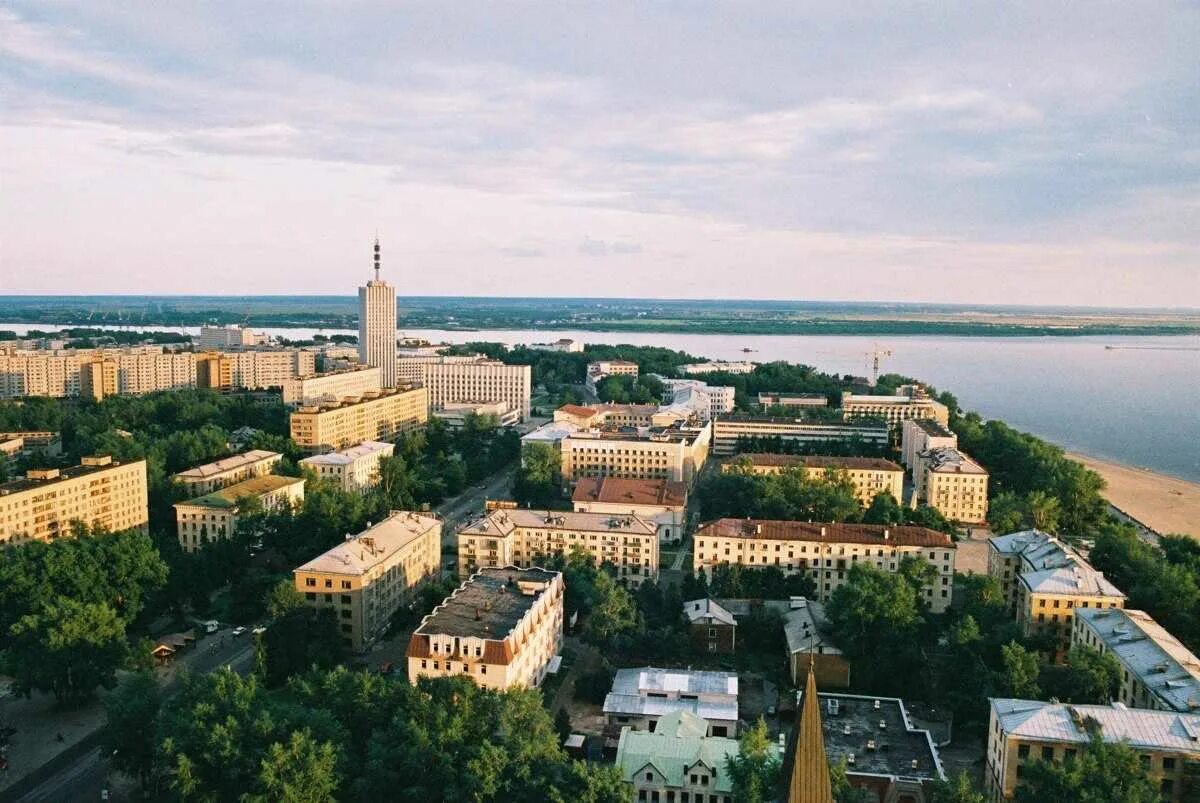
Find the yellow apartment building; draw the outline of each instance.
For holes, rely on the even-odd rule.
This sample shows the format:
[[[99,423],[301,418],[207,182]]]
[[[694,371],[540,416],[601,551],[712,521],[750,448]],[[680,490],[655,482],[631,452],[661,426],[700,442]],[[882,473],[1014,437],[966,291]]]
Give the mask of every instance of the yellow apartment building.
[[[282,387],[282,399],[285,404],[291,405],[312,404],[328,401],[335,401],[347,396],[358,396],[367,391],[381,389],[380,368],[370,366],[357,366],[347,370],[298,376],[284,380]]]
[[[187,552],[194,552],[208,544],[231,537],[235,530],[245,500],[254,499],[265,509],[275,509],[285,505],[296,505],[304,500],[304,479],[274,475],[265,475],[247,479],[197,498],[174,505],[177,522],[177,533],[181,547]]]
[[[904,557],[909,556],[926,560],[937,572],[923,591],[924,600],[933,613],[943,613],[951,603],[956,547],[949,535],[922,527],[800,522],[725,518],[706,523],[694,534],[693,571],[705,570],[708,575],[720,564],[734,564],[756,569],[776,566],[786,574],[808,574],[816,583],[819,602],[827,602],[835,590],[847,581],[850,568],[861,562],[886,572],[897,572]]]
[[[943,447],[920,452],[913,466],[915,492],[914,499],[924,502],[938,511],[950,521],[969,524],[980,524],[985,523],[988,509],[988,472],[978,463],[956,448]]]
[[[420,677],[466,676],[483,688],[501,690],[513,687],[537,687],[555,666],[563,636],[563,579],[561,574],[534,567],[524,568],[511,567],[482,569],[466,580],[424,619],[411,637],[407,652],[408,678],[415,684]]]
[[[264,450],[252,450],[218,460],[180,472],[172,476],[172,480],[186,489],[189,493],[199,495],[206,494],[253,477],[269,474],[282,459],[282,454]]]
[[[861,418],[878,418],[886,421],[894,428],[904,420],[922,418],[933,419],[944,426],[948,425],[949,410],[946,406],[928,396],[920,385],[907,385],[899,387],[895,396],[854,394],[847,391],[842,393],[842,408],[845,419],[850,420]]]
[[[389,517],[293,570],[295,587],[310,607],[333,609],[344,645],[356,652],[363,652],[385,633],[395,612],[412,600],[413,590],[419,583],[439,573],[442,521],[432,515],[393,510]]]
[[[68,468],[30,470],[25,477],[0,484],[0,548],[35,541],[47,541],[70,535],[71,522],[78,521],[91,527],[100,526],[112,532],[134,529],[146,531],[148,523],[147,467],[145,460],[119,462],[105,456],[83,457],[80,465]]]
[[[467,577],[482,568],[513,566],[526,568],[536,566],[545,556],[553,554],[569,555],[576,547],[593,556],[598,566],[607,561],[616,567],[619,581],[632,585],[657,577],[659,569],[659,542],[656,524],[636,515],[589,512],[538,511],[517,508],[494,510],[476,521],[461,528],[457,533],[459,577]]]
[[[904,469],[891,461],[879,458],[773,454],[761,453],[744,453],[723,461],[721,470],[726,472],[739,470],[748,471],[754,474],[776,474],[789,470],[801,470],[810,478],[821,477],[832,471],[846,476],[855,488],[856,497],[864,507],[868,506],[877,494],[887,491],[898,501],[903,500],[903,485]]]
[[[291,438],[304,450],[317,453],[342,449],[368,441],[392,440],[425,424],[428,419],[428,393],[421,385],[399,388],[386,388],[339,401],[302,406],[290,414]]]

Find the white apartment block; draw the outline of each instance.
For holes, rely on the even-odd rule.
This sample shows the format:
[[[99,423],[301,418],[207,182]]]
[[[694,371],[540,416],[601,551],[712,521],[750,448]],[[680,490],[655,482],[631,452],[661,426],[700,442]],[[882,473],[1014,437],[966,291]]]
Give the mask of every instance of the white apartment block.
[[[737,564],[756,570],[774,565],[787,574],[808,574],[816,583],[819,602],[827,602],[835,590],[846,582],[851,568],[859,562],[887,572],[897,572],[904,557],[921,558],[937,571],[923,591],[924,600],[933,613],[942,613],[949,607],[952,595],[956,546],[949,535],[922,527],[775,521],[724,518],[705,524],[694,534],[693,571],[704,569],[709,576],[719,564]]]
[[[733,412],[735,408],[735,388],[731,386],[713,386],[699,380],[661,378],[664,387],[663,400],[664,404],[694,410],[702,421],[709,421],[717,416]]]
[[[196,348],[206,350],[213,349],[217,350],[243,348],[251,348],[265,344],[266,336],[255,332],[244,326],[227,325],[229,326],[202,326],[199,335],[195,340]]]
[[[363,652],[385,634],[396,611],[403,605],[411,602],[413,590],[419,583],[439,573],[442,521],[432,515],[394,510],[388,517],[293,570],[294,586],[311,608],[331,608],[335,613],[343,644],[356,652]]]
[[[297,505],[303,502],[305,482],[303,478],[264,475],[251,478],[191,500],[173,505],[176,514],[178,539],[183,550],[190,553],[216,541],[229,539],[234,533],[245,500],[254,500],[265,510],[277,509],[285,505]]]
[[[191,494],[206,494],[250,478],[270,474],[283,457],[280,453],[263,450],[251,450],[246,452],[218,460],[180,472],[172,476],[172,480],[182,486]]]
[[[615,565],[618,579],[633,586],[657,576],[659,568],[659,544],[656,525],[635,515],[591,512],[565,512],[518,509],[497,509],[460,529],[457,534],[459,575],[464,578],[481,568],[510,566],[535,567],[545,556],[555,554],[568,555],[577,547],[592,556],[598,566],[606,561]]]
[[[424,366],[432,364],[473,364],[487,360],[486,356],[481,354],[459,355],[447,355],[437,354],[436,350],[431,353],[406,353],[398,357],[397,366],[398,377],[400,381],[415,382],[423,382],[423,372]],[[446,347],[435,347],[439,349]]]
[[[753,372],[758,365],[752,361],[709,361],[682,365],[678,367],[679,372],[688,375],[713,373],[748,374]]]
[[[533,350],[567,353],[580,353],[584,351],[585,345],[582,341],[566,338],[562,338],[550,343],[537,343],[529,344],[528,349]]]
[[[513,687],[537,687],[556,666],[563,639],[563,575],[535,567],[523,569],[511,566],[480,570],[462,583],[445,601],[424,618],[412,636],[406,653],[409,682],[415,683],[422,677],[466,676],[482,688],[501,690]]]
[[[582,479],[576,484],[572,498],[574,512],[634,515],[656,526],[660,543],[681,539],[684,535],[687,501],[687,487],[683,483],[664,480],[639,480],[608,477]]]
[[[361,494],[378,485],[380,480],[380,464],[382,459],[393,456],[395,447],[394,443],[366,441],[359,445],[338,451],[308,457],[299,461],[301,467],[313,470],[319,478],[330,480],[345,491]]]
[[[901,435],[901,463],[912,470],[920,454],[930,450],[944,448],[957,448],[958,442],[957,435],[946,426],[932,419],[907,419],[902,422]]]
[[[1200,710],[1200,659],[1144,611],[1115,608],[1075,609],[1071,646],[1088,647],[1114,656],[1122,667],[1121,678],[1117,691],[1117,701],[1131,707],[1190,713]]]
[[[397,342],[396,333],[397,312],[395,288],[387,282],[380,280],[380,247],[377,239],[374,245],[374,279],[359,288],[359,360],[361,364],[379,368],[382,387],[396,387],[398,381],[396,357]]]
[[[0,484],[0,548],[35,541],[48,541],[71,535],[71,522],[82,522],[90,527],[101,526],[112,532],[133,529],[146,530],[148,525],[147,465],[145,460],[120,463],[107,456],[83,457],[81,464],[70,468],[29,470],[26,477]]]
[[[597,392],[597,387],[607,376],[630,376],[636,378],[639,374],[639,368],[636,362],[624,360],[601,360],[586,364],[585,386],[593,394]]]
[[[708,456],[711,437],[711,423],[700,426],[677,425],[664,427],[649,427],[634,431],[608,429],[576,430],[560,440],[562,477],[570,484],[585,478],[613,477],[635,479],[663,479],[693,485]]]
[[[844,417],[847,421],[860,418],[875,418],[885,420],[894,428],[907,419],[932,419],[947,427],[949,412],[947,407],[928,396],[923,387],[914,384],[901,386],[895,395],[858,395],[847,391],[842,393],[842,408]]]
[[[511,409],[518,411],[522,420],[527,419],[531,408],[531,365],[509,365],[499,361],[479,360],[472,362],[457,362],[431,361],[421,363],[421,381],[428,390],[430,407],[436,410],[448,404],[472,402],[480,403],[502,401]]]
[[[844,441],[861,441],[866,444],[886,446],[889,441],[889,428],[884,423],[808,421],[798,418],[755,416],[739,414],[717,416],[712,423],[713,455],[728,456],[742,451],[741,443],[745,439],[751,441],[753,451],[774,451],[773,445],[825,443]]]
[[[258,350],[220,353],[222,360],[228,359],[229,369],[229,386],[236,389],[257,390],[272,388],[282,388],[290,378],[315,374],[316,353],[310,351],[291,349],[278,350]]]
[[[423,426],[428,421],[428,397],[425,387],[400,387],[365,392],[361,397],[349,397],[341,401],[302,406],[291,413],[289,420],[291,437],[299,447],[309,452],[317,453],[345,448],[370,440],[375,441],[393,439]]]
[[[370,366],[357,366],[348,370],[299,376],[285,380],[282,386],[282,401],[288,405],[299,405],[338,400],[348,396],[361,396],[365,391],[377,390],[382,387],[379,367]]]
[[[161,346],[138,346],[118,349],[35,351],[8,348],[0,349],[0,398],[17,398],[26,396],[71,397],[88,395],[98,399],[111,395],[137,395],[158,391],[196,387],[195,359],[193,353],[165,351]]]

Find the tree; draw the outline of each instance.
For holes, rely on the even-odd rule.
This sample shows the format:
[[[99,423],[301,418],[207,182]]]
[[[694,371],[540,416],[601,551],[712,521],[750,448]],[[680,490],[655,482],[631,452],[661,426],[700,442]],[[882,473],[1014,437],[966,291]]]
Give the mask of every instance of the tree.
[[[294,583],[290,578],[278,581],[269,591],[265,603],[266,613],[273,618],[278,618],[304,605],[304,597],[295,587]]]
[[[547,507],[562,499],[559,490],[561,478],[561,454],[558,449],[548,444],[540,443],[531,443],[524,448],[521,463],[512,489],[515,500],[528,507]]]
[[[740,803],[767,803],[776,799],[780,782],[781,764],[776,747],[770,737],[764,720],[760,717],[758,721],[740,736],[738,753],[727,757],[725,770],[731,776],[733,796]]]
[[[985,803],[985,795],[976,789],[968,773],[964,770],[952,779],[945,781],[935,781],[929,787],[929,803]]]
[[[1043,490],[1036,490],[1029,493],[1024,500],[1028,519],[1034,528],[1045,532],[1054,533],[1058,531],[1061,514],[1061,505],[1060,501]]]
[[[1064,694],[1057,695],[1061,700],[1083,704],[1107,703],[1112,700],[1120,684],[1122,670],[1115,657],[1110,653],[1102,653],[1091,647],[1081,645],[1070,649],[1067,656],[1067,667]]]
[[[1125,743],[1106,743],[1099,733],[1093,733],[1090,741],[1073,760],[1055,763],[1038,760],[1025,765],[1021,784],[1017,787],[1015,799],[1021,803],[1039,803],[1043,801],[1057,801],[1063,803],[1155,803],[1161,800],[1160,792],[1147,776],[1137,752]]]
[[[560,707],[555,714],[554,723],[555,730],[559,737],[560,743],[572,734],[572,726],[569,713],[565,708]]]
[[[1039,669],[1039,662],[1036,654],[1028,650],[1020,642],[1012,641],[1002,647],[1003,663],[1004,667],[1000,679],[1000,685],[1008,696],[1021,699],[1040,699],[1040,689],[1038,685]]]
[[[340,780],[337,772],[338,754],[332,742],[317,742],[309,730],[292,731],[287,744],[275,743],[271,745],[267,756],[262,760],[259,781],[263,794],[245,796],[248,801],[281,801],[285,803],[333,803]]]
[[[876,803],[877,796],[867,790],[853,787],[848,779],[846,762],[844,758],[836,762],[829,762],[829,769],[832,794],[836,803]]]
[[[599,572],[595,579],[595,597],[584,631],[585,639],[598,646],[610,645],[615,639],[635,633],[642,624],[637,608],[631,595],[605,572]]]
[[[9,658],[19,689],[27,695],[32,689],[53,693],[57,701],[64,704],[78,704],[91,696],[97,686],[113,687],[116,681],[115,672],[124,662],[128,652],[124,623],[113,609],[105,604],[81,603],[67,597],[62,597],[53,602],[46,603],[35,613],[25,615],[10,628],[11,639]]]
[[[1024,502],[1015,494],[1009,491],[1005,491],[995,495],[988,503],[987,521],[991,530],[997,534],[1014,532],[1022,529],[1026,522]]]
[[[919,639],[923,610],[918,591],[909,580],[897,573],[890,573],[862,563],[856,563],[849,569],[847,581],[833,592],[826,610],[837,642],[855,666],[855,672],[863,688],[892,692],[902,687],[905,678],[922,676],[919,667],[921,663]],[[889,662],[885,665],[869,658],[879,654],[889,654]]]
[[[863,522],[868,524],[893,525],[902,523],[904,519],[904,514],[898,502],[890,492],[885,491],[875,495],[863,515]]]
[[[327,608],[317,609],[302,607],[290,611],[277,619],[262,635],[265,670],[264,683],[269,687],[281,686],[291,676],[305,671],[313,667],[328,668],[336,664],[343,651],[341,634],[333,611]]]
[[[145,795],[150,797],[155,766],[155,752],[157,748],[155,729],[161,702],[161,693],[156,679],[151,672],[139,672],[126,676],[104,700],[106,715],[105,741],[115,767],[138,780]]]

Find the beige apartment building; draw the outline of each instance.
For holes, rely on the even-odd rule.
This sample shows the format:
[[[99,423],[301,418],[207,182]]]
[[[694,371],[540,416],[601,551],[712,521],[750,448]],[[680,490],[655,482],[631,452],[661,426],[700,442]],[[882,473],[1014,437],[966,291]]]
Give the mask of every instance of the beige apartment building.
[[[264,450],[252,450],[218,460],[177,473],[171,479],[192,494],[206,494],[250,478],[270,474],[274,468],[282,459],[282,454]]]
[[[203,349],[250,348],[263,345],[266,341],[266,336],[255,332],[244,326],[229,325],[225,326],[201,326],[199,335],[195,340],[196,348]]]
[[[316,352],[298,349],[283,349],[271,350],[261,349],[229,352],[210,351],[195,354],[197,383],[198,387],[222,390],[234,389],[243,390],[259,390],[284,387],[289,379],[316,374]]]
[[[1089,609],[1123,608],[1126,596],[1072,548],[1054,537],[1036,530],[1029,530],[989,538],[988,573],[999,582],[1006,601],[1026,634],[1048,634],[1055,637],[1055,646],[1047,656],[1050,661],[1060,664],[1064,662],[1072,638],[1073,616],[1076,610]]]
[[[607,561],[615,566],[618,579],[631,586],[657,577],[659,568],[659,543],[656,525],[635,515],[588,512],[541,511],[516,508],[494,510],[460,529],[457,534],[459,577],[465,577],[482,568],[512,566],[529,568],[535,566],[546,556],[555,554],[568,556],[576,547],[589,554],[598,565]]]
[[[439,572],[442,521],[432,515],[394,510],[388,517],[295,569],[293,573],[295,587],[309,607],[333,609],[344,645],[356,652],[366,651],[385,633],[395,612],[412,601],[414,587]]]
[[[138,395],[157,391],[196,387],[195,357],[189,352],[169,352],[158,346],[137,346],[117,349],[39,351],[7,348],[0,351],[0,398],[15,398],[29,396],[68,397],[85,396],[100,399],[113,395]]]
[[[644,428],[640,430],[608,428],[576,431],[560,440],[562,477],[572,484],[586,478],[613,477],[635,479],[661,479],[684,483],[689,486],[694,482],[708,456],[711,433],[711,424],[700,426],[679,425]]]
[[[394,443],[371,441],[365,441],[359,445],[338,451],[304,458],[300,462],[301,467],[313,470],[319,478],[331,480],[345,491],[361,494],[378,485],[380,480],[380,464],[383,459],[393,455],[395,447]]]
[[[828,398],[822,394],[804,394],[769,392],[760,392],[757,397],[757,402],[762,408],[779,407],[803,409],[819,408],[828,407]]]
[[[572,497],[574,511],[586,513],[632,514],[656,526],[660,543],[682,539],[686,521],[687,487],[684,483],[658,479],[645,480],[605,477],[581,479],[576,485]]]
[[[370,440],[375,441],[392,439],[423,426],[428,420],[428,396],[425,387],[406,386],[365,392],[359,397],[350,397],[341,401],[302,406],[290,414],[290,430],[292,438],[300,448],[310,452],[322,452],[346,448]]]
[[[381,389],[380,368],[371,366],[358,366],[344,371],[318,373],[286,379],[282,386],[282,399],[285,404],[292,405],[312,404],[329,401],[335,401],[347,396],[358,396],[367,391]]]
[[[891,396],[875,395],[859,395],[848,392],[842,393],[842,408],[845,419],[874,418],[885,420],[894,428],[904,420],[922,418],[933,419],[944,426],[948,426],[949,408],[930,397],[920,385],[904,385],[897,389],[897,393]]]
[[[82,458],[81,464],[75,467],[29,470],[25,477],[0,484],[0,548],[35,541],[48,541],[71,534],[70,524],[77,521],[92,527],[102,527],[112,532],[134,529],[145,531],[148,525],[147,465],[145,459],[122,463],[106,455]]]
[[[1120,703],[1109,705],[1080,705],[994,697],[990,707],[985,776],[985,786],[992,800],[1008,800],[1014,797],[1026,764],[1037,760],[1056,763],[1070,762],[1083,751],[1095,733],[1107,743],[1125,742],[1139,755],[1145,772],[1166,802],[1177,803],[1194,795],[1194,765],[1200,758],[1200,714],[1132,709]]]
[[[941,447],[919,453],[913,466],[914,484],[914,501],[922,501],[937,510],[950,521],[969,524],[984,524],[988,509],[988,472],[978,463],[956,448]]]
[[[1075,609],[1071,647],[1088,647],[1114,656],[1122,668],[1116,700],[1130,707],[1190,713],[1200,710],[1200,659],[1144,611],[1115,608],[1095,609]]]
[[[474,362],[457,362],[429,361],[421,364],[421,381],[428,390],[430,406],[435,410],[451,403],[503,401],[509,408],[519,412],[521,420],[528,419],[531,407],[531,365],[509,365],[495,360],[479,360]]]
[[[466,676],[482,688],[501,690],[513,687],[537,687],[556,666],[556,658],[562,646],[564,613],[563,608],[564,584],[562,574],[533,567],[523,568],[512,567],[483,569],[468,578],[423,620],[412,636],[407,650],[408,678],[414,684],[422,677]]]
[[[751,361],[710,361],[697,363],[678,365],[679,372],[685,375],[692,375],[712,373],[747,374],[752,373],[758,364]]]
[[[941,448],[957,448],[958,442],[957,435],[946,426],[932,419],[918,419],[904,419],[901,428],[901,463],[910,469],[914,468],[918,456],[923,452]]]
[[[748,471],[754,474],[776,474],[790,470],[801,470],[810,478],[821,477],[832,471],[847,477],[854,486],[857,499],[866,508],[878,493],[888,492],[898,501],[903,498],[903,468],[889,460],[878,458],[752,453],[744,453],[722,461],[722,471]]]
[[[865,444],[886,446],[889,441],[889,430],[887,424],[868,422],[844,422],[812,421],[796,418],[732,414],[718,416],[713,422],[713,455],[727,456],[739,453],[744,443],[749,443],[752,451],[781,448],[786,444],[805,446],[811,444],[834,444],[841,442],[861,441]]]
[[[274,475],[265,475],[251,478],[191,500],[175,504],[178,538],[183,551],[194,552],[208,544],[231,537],[236,529],[239,515],[246,500],[254,500],[265,510],[277,509],[285,505],[299,505],[304,499],[304,479]]]
[[[819,602],[827,602],[835,590],[846,582],[850,569],[858,562],[888,572],[897,572],[905,556],[926,560],[937,572],[923,591],[925,600],[933,613],[943,613],[951,603],[956,546],[949,535],[921,527],[856,524],[817,523],[724,518],[704,524],[694,535],[693,571],[703,569],[711,576],[713,569],[722,563],[742,565],[754,569],[776,566],[786,574],[807,574],[816,582]]]
[[[397,358],[397,367],[398,381],[416,383],[423,381],[423,369],[428,365],[459,365],[474,364],[488,359],[485,355],[476,353],[465,355],[444,355],[436,353],[447,346],[429,346],[418,349],[419,353],[415,353],[412,349],[402,350],[402,354]]]

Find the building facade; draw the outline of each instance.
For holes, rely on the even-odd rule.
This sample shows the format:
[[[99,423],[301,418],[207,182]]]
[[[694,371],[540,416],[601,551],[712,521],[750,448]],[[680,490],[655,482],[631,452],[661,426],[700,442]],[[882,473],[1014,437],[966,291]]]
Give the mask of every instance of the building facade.
[[[264,450],[251,450],[246,452],[218,460],[177,473],[171,477],[174,482],[182,486],[190,493],[200,495],[209,493],[250,478],[270,474],[274,468],[282,459],[282,454]]]
[[[940,447],[918,453],[913,469],[915,490],[914,501],[920,501],[937,510],[950,521],[971,524],[985,524],[988,508],[988,472],[978,463],[956,448]]]
[[[678,365],[679,372],[685,375],[692,375],[713,373],[746,374],[752,373],[758,365],[754,362],[746,361],[710,361],[697,363]]]
[[[550,343],[537,343],[529,344],[528,349],[533,350],[567,353],[583,353],[585,345],[582,341],[566,338],[562,338]]]
[[[681,711],[660,718],[654,733],[622,727],[617,747],[616,766],[631,794],[631,799],[643,803],[733,803],[733,778],[726,769],[728,760],[739,755],[739,742],[734,738],[705,736],[712,726],[703,718]]]
[[[119,462],[106,455],[82,458],[81,464],[75,467],[29,470],[26,477],[0,484],[0,548],[36,541],[48,541],[71,535],[71,522],[80,522],[90,527],[102,527],[112,532],[134,529],[146,531],[148,526],[147,464],[145,460]]]
[[[0,348],[0,398],[16,398],[28,396],[67,397],[85,396],[99,400],[111,395],[139,395],[157,391],[192,388],[196,386],[196,368],[194,355],[190,352],[167,351],[161,346],[132,346],[132,347],[89,350],[66,349],[53,351]]]
[[[634,479],[660,479],[683,483],[689,486],[694,482],[708,456],[712,425],[694,426],[680,424],[664,427],[650,427],[637,430],[626,428],[607,428],[575,431],[560,440],[561,468],[563,479],[572,484],[586,478],[612,477]]]
[[[367,441],[394,439],[424,425],[428,419],[428,396],[424,387],[389,388],[366,392],[360,397],[350,397],[341,401],[302,406],[291,413],[289,421],[291,436],[300,448],[310,452],[322,452],[346,448]]]
[[[282,398],[284,403],[290,405],[312,404],[329,401],[335,401],[347,396],[359,396],[368,391],[378,390],[382,387],[379,368],[371,366],[357,366],[348,370],[299,376],[285,380],[282,386]]]
[[[866,508],[878,493],[888,492],[898,501],[903,500],[903,468],[889,460],[878,458],[769,454],[763,453],[744,453],[734,457],[725,459],[722,464],[722,471],[742,470],[755,474],[776,474],[789,470],[801,470],[810,478],[822,477],[832,471],[845,476],[853,484],[858,501]]]
[[[607,477],[607,478],[583,478],[576,484],[572,498],[574,511],[613,514],[633,514],[656,526],[660,542],[669,542],[683,538],[686,517],[687,487],[684,483],[664,480],[639,480]]]
[[[757,397],[758,406],[765,408],[780,407],[798,409],[828,407],[828,398],[821,394],[802,394],[771,392],[760,392]]]
[[[719,654],[733,654],[736,650],[736,640],[737,622],[733,614],[714,599],[706,598],[683,602],[683,616],[687,619],[690,638],[693,648],[698,651]]]
[[[1117,690],[1117,701],[1131,707],[1190,713],[1200,710],[1200,659],[1144,611],[1111,608],[1099,609],[1075,609],[1071,641],[1071,647],[1088,647],[1114,656],[1122,667],[1121,680]]]
[[[355,652],[367,651],[386,631],[396,610],[412,601],[414,589],[422,582],[439,574],[442,521],[430,515],[404,511],[393,511],[388,517],[295,569],[293,573],[295,589],[304,596],[305,604],[316,609],[328,608],[335,612],[343,644]]]
[[[236,529],[238,518],[246,500],[253,500],[264,509],[269,510],[301,503],[304,498],[305,479],[272,475],[264,475],[245,480],[191,500],[173,505],[176,514],[178,538],[183,551],[192,553],[213,542],[230,538]]]
[[[243,326],[229,325],[225,326],[201,326],[199,336],[195,338],[196,348],[206,350],[216,350],[246,348],[251,348],[265,344],[266,337]]]
[[[944,425],[931,418],[904,419],[901,426],[901,463],[912,470],[915,465],[919,454],[926,451],[942,448],[958,448],[957,435]]]
[[[359,363],[378,368],[382,387],[396,387],[398,382],[396,359],[397,342],[396,337],[396,319],[397,315],[395,287],[380,279],[380,245],[376,238],[373,255],[374,278],[358,289],[359,301]]]
[[[823,422],[792,418],[731,414],[717,417],[713,422],[713,455],[728,456],[741,452],[744,443],[750,451],[770,451],[777,446],[792,445],[801,446],[859,441],[865,444],[887,446],[889,439],[889,430],[886,424],[865,422]]]
[[[906,385],[900,387],[895,395],[890,396],[878,395],[860,395],[847,392],[842,393],[842,408],[845,419],[849,421],[860,418],[882,419],[894,428],[899,426],[903,420],[918,418],[933,419],[944,426],[948,426],[948,408],[930,397],[920,385]]]
[[[480,403],[502,401],[511,409],[518,411],[522,421],[529,417],[531,408],[531,365],[509,365],[495,360],[482,360],[471,362],[447,362],[439,360],[421,363],[421,381],[428,390],[430,407],[437,409],[447,404],[471,402]]]
[[[394,454],[395,444],[386,442],[366,441],[358,445],[339,451],[310,456],[299,461],[301,467],[310,469],[321,479],[328,479],[345,491],[362,494],[380,483],[380,464],[383,459]]]
[[[726,518],[703,524],[694,536],[693,572],[704,569],[709,576],[722,563],[757,568],[776,566],[786,574],[808,574],[817,585],[818,601],[827,602],[835,590],[846,582],[851,568],[859,562],[892,573],[899,571],[903,558],[909,556],[927,561],[937,571],[923,591],[925,600],[934,613],[943,613],[951,602],[956,546],[950,536],[923,527],[856,524],[825,524],[794,521],[772,521]]]
[[[700,380],[690,379],[675,379],[663,377],[659,380],[664,384],[663,404],[685,405],[697,412],[703,421],[710,421],[717,416],[734,412],[736,389],[731,386],[710,385]]]
[[[241,351],[211,351],[195,353],[196,382],[199,387],[217,390],[261,390],[284,387],[289,380],[315,373],[316,352],[297,349],[257,349]]]
[[[1147,775],[1158,788],[1163,800],[1175,803],[1196,792],[1192,775],[1195,762],[1200,760],[1200,714],[1131,709],[1119,703],[1108,705],[1079,705],[1015,699],[997,698],[991,700],[984,784],[994,801],[1014,798],[1025,764],[1037,760],[1061,764],[1072,760],[1086,748],[1095,733],[1108,743],[1123,742],[1139,754]]]
[[[705,736],[732,737],[737,736],[739,702],[738,676],[732,672],[670,669],[644,667],[617,669],[612,687],[603,704],[603,712],[608,725],[627,726],[634,730],[654,732],[659,721],[667,716],[687,713],[705,720],[709,728]]]
[[[594,558],[597,565],[609,562],[615,565],[619,581],[633,586],[657,577],[659,569],[659,545],[656,526],[634,515],[540,511],[516,508],[494,510],[460,529],[457,534],[459,577],[466,577],[481,569],[509,566],[529,568],[537,565],[548,555],[568,555],[578,547]]]
[[[501,690],[513,687],[538,687],[551,669],[563,643],[563,574],[538,568],[511,567],[483,569],[467,579],[423,620],[411,637],[407,653],[409,681],[415,683],[422,677],[466,676],[483,688]]]
[[[472,402],[446,403],[433,409],[431,414],[452,429],[461,429],[466,425],[470,416],[493,419],[498,427],[512,427],[521,421],[520,411],[509,408],[507,402],[497,401],[495,402]]]

